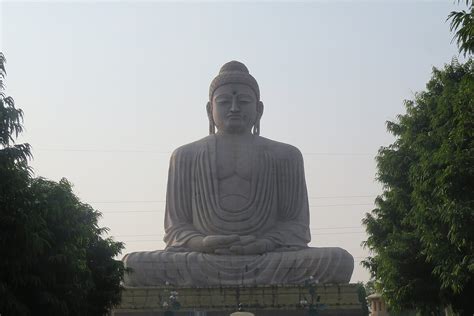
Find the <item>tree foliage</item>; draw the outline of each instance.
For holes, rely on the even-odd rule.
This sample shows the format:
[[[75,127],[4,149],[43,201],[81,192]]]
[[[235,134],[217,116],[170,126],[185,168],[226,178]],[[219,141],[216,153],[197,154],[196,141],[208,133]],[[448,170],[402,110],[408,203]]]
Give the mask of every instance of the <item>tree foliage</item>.
[[[0,99],[0,248],[2,256],[0,260],[0,315],[105,315],[112,306],[120,301],[121,282],[124,272],[123,264],[114,258],[123,248],[123,244],[101,236],[107,230],[98,226],[99,213],[90,206],[81,202],[73,193],[71,184],[65,178],[58,183],[41,178],[33,178],[27,161],[31,156],[29,144],[16,144],[15,139],[22,130],[22,112],[14,106],[13,98],[3,95],[5,72],[5,57],[0,52],[0,84],[2,92]]]
[[[417,309],[424,313],[438,313],[443,306],[452,305],[454,309],[469,316],[474,312],[474,229],[474,61],[470,60],[460,65],[456,59],[440,70],[435,68],[431,79],[423,92],[416,94],[414,100],[405,101],[406,114],[398,116],[397,122],[387,122],[388,131],[397,138],[392,145],[380,149],[377,157],[378,179],[384,186],[383,194],[376,198],[376,207],[363,221],[369,236],[365,244],[374,254],[366,260],[365,264],[382,287],[382,293],[393,309]]]
[[[367,296],[371,293],[367,293],[366,288],[362,282],[358,282],[357,285],[357,287],[358,299],[361,305],[361,315],[366,316],[370,315],[369,314],[369,309],[368,305]]]
[[[466,4],[468,7],[468,11],[464,10],[460,11],[453,11],[448,15],[448,20],[451,20],[450,27],[451,31],[455,31],[454,39],[455,39],[459,48],[460,52],[465,55],[474,53],[474,4],[472,0],[465,0]]]

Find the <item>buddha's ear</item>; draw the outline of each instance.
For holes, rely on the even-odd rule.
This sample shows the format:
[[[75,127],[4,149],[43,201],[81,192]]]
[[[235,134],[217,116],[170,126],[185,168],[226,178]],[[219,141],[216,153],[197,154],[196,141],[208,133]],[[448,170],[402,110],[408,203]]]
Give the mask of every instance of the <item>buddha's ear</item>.
[[[207,102],[206,106],[206,110],[209,117],[212,117],[212,113],[211,102],[209,102],[211,101]]]
[[[258,101],[257,105],[257,109],[258,117],[260,118],[262,115],[264,110],[264,106],[262,101]]]
[[[209,134],[215,134],[215,124],[213,119],[212,110],[211,102],[208,102],[206,106],[206,111],[208,116],[209,124]]]
[[[256,111],[257,109],[257,115],[255,123],[253,127],[252,133],[257,136],[260,135],[260,120],[262,116],[264,108],[263,103],[264,102],[258,101]]]

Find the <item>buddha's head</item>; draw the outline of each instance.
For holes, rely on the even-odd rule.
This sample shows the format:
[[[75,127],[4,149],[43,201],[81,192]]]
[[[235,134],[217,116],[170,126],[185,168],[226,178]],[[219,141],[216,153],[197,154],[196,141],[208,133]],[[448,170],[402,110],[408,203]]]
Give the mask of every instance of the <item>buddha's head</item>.
[[[260,94],[258,85],[254,77],[250,75],[248,69],[244,64],[237,61],[232,61],[223,65],[217,77],[212,81],[209,91],[209,101],[207,104],[207,111],[209,119],[209,124],[210,134],[215,133],[215,126],[221,134],[244,134],[253,132],[253,134],[258,135],[260,130],[260,119],[263,113],[263,104],[260,100]]]

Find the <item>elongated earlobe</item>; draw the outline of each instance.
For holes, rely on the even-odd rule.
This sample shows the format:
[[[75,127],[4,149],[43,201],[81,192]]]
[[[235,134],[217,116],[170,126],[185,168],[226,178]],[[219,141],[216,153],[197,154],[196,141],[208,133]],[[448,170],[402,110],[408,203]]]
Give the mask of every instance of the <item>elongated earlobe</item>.
[[[210,102],[208,102],[206,106],[207,116],[208,114],[209,126],[209,135],[215,134],[215,125],[212,114],[212,107]]]
[[[264,106],[263,107],[263,102],[259,101],[257,104],[257,116],[256,121],[253,127],[252,134],[258,136],[260,135],[260,121],[263,114],[263,110]]]
[[[258,119],[253,127],[253,132],[252,130],[253,135],[258,136],[260,135],[260,119]]]

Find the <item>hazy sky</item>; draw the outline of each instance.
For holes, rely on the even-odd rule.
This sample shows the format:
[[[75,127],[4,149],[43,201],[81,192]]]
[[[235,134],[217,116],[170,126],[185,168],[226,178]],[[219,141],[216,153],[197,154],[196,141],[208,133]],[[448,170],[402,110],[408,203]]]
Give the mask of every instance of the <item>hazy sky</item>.
[[[394,141],[386,132],[385,122],[404,112],[403,101],[424,88],[434,66],[441,66],[457,54],[446,18],[450,11],[464,8],[451,1],[427,2],[401,1],[287,2],[180,3],[160,2],[89,2],[0,2],[1,48],[7,59],[7,92],[25,112],[25,132],[21,140],[33,145],[34,158],[32,162],[36,175],[58,180],[65,177],[73,183],[77,196],[103,213],[101,225],[109,227],[111,236],[126,243],[125,253],[132,251],[162,249],[164,204],[169,156],[174,148],[207,135],[208,125],[205,109],[209,85],[223,63],[234,59],[244,62],[259,83],[265,110],[261,124],[261,136],[296,145],[303,152],[311,209],[312,246],[339,246],[347,249],[355,258],[357,264],[351,281],[368,280],[369,275],[358,263],[368,253],[359,245],[366,237],[360,220],[372,209],[375,196],[381,192],[381,186],[374,180],[376,173],[374,158],[379,148]]]

